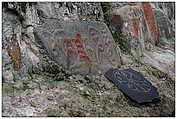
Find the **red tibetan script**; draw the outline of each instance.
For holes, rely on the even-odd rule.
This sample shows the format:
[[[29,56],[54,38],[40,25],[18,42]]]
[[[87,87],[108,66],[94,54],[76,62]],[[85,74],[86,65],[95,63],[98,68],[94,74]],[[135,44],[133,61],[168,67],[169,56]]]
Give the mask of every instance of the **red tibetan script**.
[[[66,41],[71,42],[69,43],[73,45],[74,43],[74,46],[72,46],[68,48],[67,47],[68,52],[73,52],[77,51],[76,52],[82,60],[82,58],[89,60],[90,60],[89,56],[87,54],[84,50],[84,48],[81,42],[81,37],[79,32],[78,32],[74,35],[76,35],[76,38],[64,39]],[[76,49],[75,48],[76,46]]]
[[[132,19],[132,24],[134,29],[133,34],[134,32],[134,36],[136,40],[139,40],[139,20],[137,19]]]
[[[156,28],[153,16],[153,13],[150,3],[146,2],[142,2],[142,5],[145,17],[146,22],[150,33],[153,39],[153,41],[154,39],[156,43],[158,33],[157,30],[157,28]]]

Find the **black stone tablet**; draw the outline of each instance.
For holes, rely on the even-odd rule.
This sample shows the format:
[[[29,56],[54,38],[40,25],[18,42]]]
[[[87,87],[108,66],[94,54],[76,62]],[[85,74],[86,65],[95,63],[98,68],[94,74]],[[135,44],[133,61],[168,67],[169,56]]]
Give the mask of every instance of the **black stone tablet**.
[[[122,70],[116,69],[110,69],[105,73],[105,77],[107,78],[115,84],[118,88],[119,89],[125,94],[132,99],[139,103],[152,102],[152,100],[159,97],[159,93],[157,92],[157,88],[153,86],[150,82],[145,79],[142,74],[138,72],[133,70],[134,69],[126,69]]]

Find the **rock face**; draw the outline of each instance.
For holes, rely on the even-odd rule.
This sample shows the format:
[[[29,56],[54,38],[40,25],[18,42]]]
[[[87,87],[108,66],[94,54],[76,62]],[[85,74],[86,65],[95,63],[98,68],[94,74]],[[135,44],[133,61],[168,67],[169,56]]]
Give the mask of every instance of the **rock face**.
[[[146,3],[142,2],[144,3],[136,3],[118,4],[117,7],[113,8],[109,11],[112,26],[118,31],[116,32],[120,32],[129,39],[131,39],[130,41],[131,47],[131,51],[132,55],[139,59],[141,63],[141,61],[145,61],[145,62],[150,64],[160,70],[168,74],[168,73],[172,76],[174,76],[174,66],[175,58],[174,51],[175,43],[174,45],[175,40],[174,29],[174,15],[170,14],[174,11],[174,3],[168,3],[164,4],[160,3],[159,4],[153,3]],[[166,55],[168,57],[163,57]],[[166,58],[169,57],[171,58]],[[151,60],[154,59],[153,61]]]
[[[171,116],[175,109],[175,88],[174,73],[175,55],[174,51],[175,41],[175,7],[174,3],[108,3],[98,3],[78,2],[74,3],[64,2],[3,2],[2,7],[2,66],[3,92],[2,115],[5,116]],[[103,72],[111,67],[118,67],[119,65],[121,69],[131,68],[142,73],[145,78],[153,84],[158,90],[160,97],[159,101],[145,105],[140,105],[130,100],[108,80],[102,75],[91,75],[94,73],[99,73],[99,69]],[[123,33],[125,37],[121,38],[130,43],[125,51],[130,49],[133,55],[127,54],[123,54],[123,50],[119,51],[120,44],[126,44],[117,41],[116,37],[114,42],[110,32],[114,35],[109,24],[115,27],[114,31]],[[66,52],[70,49],[76,52],[77,60],[74,57],[62,56],[61,61],[59,56],[60,51]],[[80,67],[79,63],[86,61],[87,55],[95,60],[91,64]],[[65,45],[61,46],[59,38],[63,39],[68,39],[66,44],[68,49],[64,50]],[[64,30],[60,30],[54,35],[57,25],[64,25]],[[77,74],[88,74],[92,74],[84,78]],[[84,56],[86,59],[80,62],[78,58]],[[67,37],[60,35],[64,31]],[[74,42],[69,42],[71,37]],[[106,14],[105,10],[111,11]],[[95,44],[100,41],[101,45]],[[106,21],[109,17],[111,21]],[[47,28],[47,32],[43,31]],[[83,29],[83,33],[79,31]],[[80,50],[76,50],[79,46]],[[56,21],[60,23],[53,23]],[[51,28],[47,27],[53,25]],[[107,23],[108,27],[104,24]],[[57,34],[59,35],[56,39]],[[53,42],[48,42],[50,40]]]
[[[25,69],[26,73],[22,72],[25,74],[20,77],[24,77],[24,75],[28,75],[28,71],[32,71],[32,69],[30,68],[37,69],[35,72],[38,70],[43,71],[52,64],[45,58],[42,57],[47,57],[45,53],[36,42],[35,40],[33,28],[39,24],[41,24],[46,20],[50,21],[50,19],[67,20],[71,21],[76,20],[80,21],[84,20],[91,21],[103,21],[103,14],[102,9],[100,3],[44,3],[16,3],[10,2],[8,3],[4,2],[3,5],[3,52],[7,52],[8,53],[3,53],[3,58],[7,57],[12,60],[9,61],[9,62],[3,62],[3,66],[7,66],[8,63],[10,64],[10,67],[12,71],[16,70],[15,71],[20,73],[22,71],[19,69]],[[6,75],[3,75],[4,79],[6,79]],[[5,54],[9,54],[9,56],[4,56]],[[4,68],[4,72],[6,72],[5,67],[2,68]],[[4,59],[2,60],[6,61],[8,60]],[[16,77],[20,79],[22,78]],[[44,52],[43,54],[40,53]],[[45,59],[46,61],[43,60]]]
[[[83,75],[92,74],[98,74],[99,72],[103,74],[106,71],[111,68],[120,66],[120,51],[116,46],[115,42],[109,30],[105,24],[100,22],[82,22],[76,21],[74,22],[50,20],[50,23],[49,21],[45,24],[41,26],[39,26],[35,29],[36,39],[40,40],[42,41],[44,46],[47,50],[51,57],[53,59],[58,63],[68,70],[73,74],[79,74]]]

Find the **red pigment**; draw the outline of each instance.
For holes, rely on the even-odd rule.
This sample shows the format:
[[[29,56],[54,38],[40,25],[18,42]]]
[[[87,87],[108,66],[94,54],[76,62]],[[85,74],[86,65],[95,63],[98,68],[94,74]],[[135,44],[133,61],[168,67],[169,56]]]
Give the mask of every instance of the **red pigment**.
[[[59,54],[55,51],[53,51],[53,55],[55,56],[59,56]]]
[[[78,32],[74,35],[77,35],[75,36],[80,38],[78,38],[72,39],[74,38],[68,39],[64,39],[67,41],[74,42],[75,47],[76,45],[77,51],[77,52],[80,58],[84,58],[88,60],[90,60],[90,58],[89,58],[84,50],[82,43],[81,45],[80,37],[80,33]],[[68,47],[68,51],[73,51],[74,49],[69,48],[71,49],[69,49]]]
[[[133,31],[132,31],[134,34],[134,38],[137,40],[139,40],[139,20],[137,19],[132,19]]]
[[[76,36],[79,37],[80,37],[80,33],[78,32],[76,32]]]
[[[148,2],[142,2],[142,5],[143,9],[146,22],[150,33],[152,39],[156,42],[158,33],[157,30],[157,28],[156,28],[153,16],[153,14],[151,6]]]

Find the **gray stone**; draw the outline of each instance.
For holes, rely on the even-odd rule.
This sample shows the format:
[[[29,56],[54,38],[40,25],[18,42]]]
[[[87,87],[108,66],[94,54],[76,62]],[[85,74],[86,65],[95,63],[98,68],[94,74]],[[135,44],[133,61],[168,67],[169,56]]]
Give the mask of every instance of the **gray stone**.
[[[172,77],[175,77],[175,56],[173,52],[169,50],[164,50],[160,48],[156,49],[158,48],[154,49],[153,51],[146,51],[144,52],[144,56],[141,61],[141,62],[150,64],[152,66],[167,74]]]
[[[110,15],[111,23],[117,30],[117,32],[122,32],[127,39],[130,37],[131,51],[132,55],[141,62],[143,63],[147,63],[163,72],[168,74],[172,77],[174,77],[175,70],[174,69],[175,56],[174,51],[175,44],[174,41],[175,37],[174,32],[174,14],[171,13],[174,11],[174,3],[149,3],[150,7],[149,5],[145,3],[121,3],[116,4],[116,2],[113,6],[117,5],[117,7],[113,8],[109,11]],[[143,9],[143,5],[144,4],[144,8],[148,7],[150,8],[146,9]],[[149,15],[149,19],[147,19],[148,14]],[[151,10],[152,14],[149,14]]]
[[[175,14],[175,4],[170,3],[158,2],[150,3],[153,9],[160,15],[168,17],[166,20],[169,28],[163,28],[165,33],[162,32],[159,47],[165,50],[162,51],[158,49],[152,44],[148,42],[149,40],[146,24],[142,18],[141,28],[140,26],[142,36],[139,37],[141,42],[140,41],[136,50],[137,44],[131,46],[135,52],[133,56],[129,55],[125,58],[122,58],[123,62],[122,69],[131,67],[135,70],[140,72],[157,88],[160,93],[160,102],[148,104],[149,105],[139,105],[131,101],[125,96],[109,81],[102,76],[90,76],[84,79],[82,76],[76,75],[67,76],[69,72],[64,71],[62,67],[57,64],[49,58],[45,50],[36,42],[33,30],[38,24],[42,24],[46,21],[54,20],[63,21],[98,21],[105,22],[104,18],[107,19],[109,13],[103,13],[102,9],[103,3],[98,3],[78,2],[74,3],[62,2],[20,2],[22,3],[14,2],[3,2],[2,5],[2,56],[3,60],[2,65],[3,73],[2,114],[4,116],[73,116],[137,116],[170,116],[175,110],[175,78],[171,78],[164,72],[167,67],[169,75],[174,74],[174,54],[167,50],[171,50],[173,53],[174,42]],[[17,71],[14,71],[13,66],[13,61],[9,55],[8,57],[7,48],[8,42],[14,32],[16,35],[15,41],[18,42],[20,49],[20,53],[22,65],[21,69]],[[120,2],[116,3],[108,3],[113,5],[108,8],[115,12],[124,7],[124,12],[116,12],[123,15],[123,26],[126,27],[128,25],[126,19],[127,14],[132,7],[138,15],[139,13],[137,9],[137,13],[135,8],[139,8],[135,3],[125,2]],[[135,58],[142,55],[142,52],[145,53],[144,57],[139,58],[140,62],[134,59]],[[23,90],[23,83],[20,82],[24,82],[30,89]],[[129,38],[128,42],[133,40],[130,34],[125,34]],[[149,47],[148,53],[140,49],[145,47],[145,50],[147,50],[146,46]],[[65,78],[59,81],[54,80],[55,75],[58,78]],[[154,15],[155,21],[158,16]],[[19,86],[19,88],[12,88],[15,86]],[[164,23],[161,21],[158,26]],[[147,59],[147,63],[142,61]],[[46,99],[51,96],[51,100]],[[61,72],[62,75],[56,75]],[[12,99],[18,99],[13,102]],[[22,100],[18,100],[20,96]],[[158,58],[155,56],[161,56]],[[31,71],[33,68],[33,74]],[[157,68],[150,67],[152,66]]]
[[[91,74],[98,74],[98,71],[101,71],[103,73],[107,70],[111,68],[120,66],[120,51],[116,46],[113,38],[109,30],[105,24],[100,22],[81,22],[77,21],[73,22],[66,22],[54,20],[51,20],[41,26],[38,26],[35,30],[35,34],[36,40],[40,40],[43,44],[42,44],[47,50],[51,58],[57,62],[58,64],[63,65],[64,68],[70,71],[74,74],[80,74],[84,75]]]

